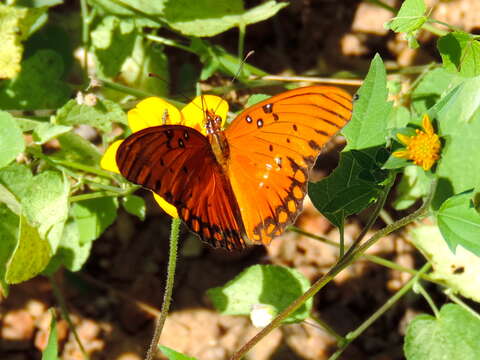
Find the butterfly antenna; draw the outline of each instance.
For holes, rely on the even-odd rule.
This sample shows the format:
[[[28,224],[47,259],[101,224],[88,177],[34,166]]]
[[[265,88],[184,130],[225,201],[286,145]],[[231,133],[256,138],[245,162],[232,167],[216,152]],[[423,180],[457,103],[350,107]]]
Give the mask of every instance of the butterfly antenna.
[[[153,77],[158,79],[162,81],[167,85],[170,87],[170,82],[163,78],[159,75],[158,74],[149,72],[148,75],[149,77]],[[179,96],[180,94],[185,101],[186,99],[186,102],[190,102],[193,100],[184,94],[180,92],[179,91]]]
[[[255,52],[254,50],[250,50],[245,56],[242,60],[238,69],[236,73],[233,77],[231,81],[231,83],[234,83],[240,76],[243,70],[243,68],[248,58],[254,54]],[[216,112],[220,106],[221,102],[221,100],[216,107],[215,109],[215,113]]]

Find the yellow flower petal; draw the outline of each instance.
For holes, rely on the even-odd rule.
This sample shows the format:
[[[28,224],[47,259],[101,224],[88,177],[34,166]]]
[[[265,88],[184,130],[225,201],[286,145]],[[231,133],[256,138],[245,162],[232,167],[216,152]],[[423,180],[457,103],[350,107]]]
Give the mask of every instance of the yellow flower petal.
[[[157,194],[152,192],[154,196],[154,198],[158,204],[166,213],[175,218],[177,218],[179,217],[176,207],[171,204],[167,202],[167,201]]]
[[[195,99],[184,107],[181,112],[184,119],[184,125],[194,128],[203,134],[206,135],[205,124],[205,111],[209,110],[222,118],[222,128],[224,127],[229,107],[227,102],[218,96],[210,95],[202,95],[195,98]]]
[[[408,145],[411,140],[411,136],[410,138],[409,136],[399,133],[398,132],[397,137],[403,144]]]
[[[100,166],[104,169],[113,172],[120,174],[116,161],[116,154],[119,147],[123,140],[117,140],[108,147],[105,152],[100,162]]]
[[[430,134],[434,134],[434,130],[429,118],[427,114],[426,113],[423,117],[422,121],[422,125],[425,130],[426,133],[432,135]]]
[[[182,116],[179,110],[174,106],[161,98],[155,97],[150,97],[139,102],[136,107],[128,112],[128,123],[133,133],[148,127],[157,126],[167,124],[178,124],[182,123]]]
[[[394,151],[392,155],[398,158],[407,158],[408,160],[410,153],[406,150],[401,150],[397,151]]]

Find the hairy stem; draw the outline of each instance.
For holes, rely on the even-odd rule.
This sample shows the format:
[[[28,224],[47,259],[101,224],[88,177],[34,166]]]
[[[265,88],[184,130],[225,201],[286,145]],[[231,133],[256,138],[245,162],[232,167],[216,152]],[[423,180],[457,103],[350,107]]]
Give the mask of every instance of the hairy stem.
[[[154,334],[152,339],[146,356],[146,360],[152,360],[157,350],[158,345],[163,327],[169,311],[173,289],[177,257],[178,243],[181,220],[178,218],[173,218],[171,226],[170,243],[170,250],[169,254],[167,278],[163,303],[160,316],[156,319]]]

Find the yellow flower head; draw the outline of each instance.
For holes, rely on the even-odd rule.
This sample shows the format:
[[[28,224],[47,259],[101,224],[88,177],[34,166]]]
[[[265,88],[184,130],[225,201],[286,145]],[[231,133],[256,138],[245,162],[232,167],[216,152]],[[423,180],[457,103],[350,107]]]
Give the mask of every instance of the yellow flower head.
[[[428,116],[425,114],[422,121],[422,124],[424,131],[417,129],[416,131],[416,135],[412,136],[408,136],[401,134],[397,135],[398,139],[407,147],[403,150],[397,151],[393,153],[393,156],[406,159],[411,160],[417,165],[422,167],[425,171],[429,171],[436,161],[440,158],[439,154],[441,147],[439,136],[435,132]]]
[[[222,120],[222,126],[224,126],[226,117],[228,112],[228,103],[220,97],[211,95],[202,95],[197,97],[180,111],[175,106],[160,98],[156,97],[152,97],[145,99],[138,103],[136,107],[132,109],[128,112],[128,123],[132,132],[137,132],[145,128],[169,124],[188,126],[195,129],[205,135],[205,111],[209,110],[220,116]],[[111,144],[106,150],[101,160],[100,164],[103,169],[111,171],[120,174],[116,161],[116,153],[123,140],[118,140]],[[162,209],[173,217],[178,217],[177,209],[160,196],[154,193],[154,198]]]

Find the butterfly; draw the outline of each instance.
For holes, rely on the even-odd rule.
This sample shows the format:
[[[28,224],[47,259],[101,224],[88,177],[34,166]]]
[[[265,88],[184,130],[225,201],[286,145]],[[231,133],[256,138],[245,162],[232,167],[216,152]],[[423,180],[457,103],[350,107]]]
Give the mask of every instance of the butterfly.
[[[287,91],[249,107],[240,113],[225,130],[221,128],[222,120],[213,107],[203,109],[206,136],[193,128],[181,125],[165,125],[149,127],[132,134],[121,143],[116,154],[116,161],[121,174],[130,181],[148,188],[176,207],[179,216],[201,239],[213,246],[230,250],[242,248],[252,244],[269,244],[274,237],[280,235],[296,218],[302,209],[303,201],[307,191],[308,176],[323,145],[350,121],[352,110],[352,96],[340,88],[327,86],[310,86]]]

